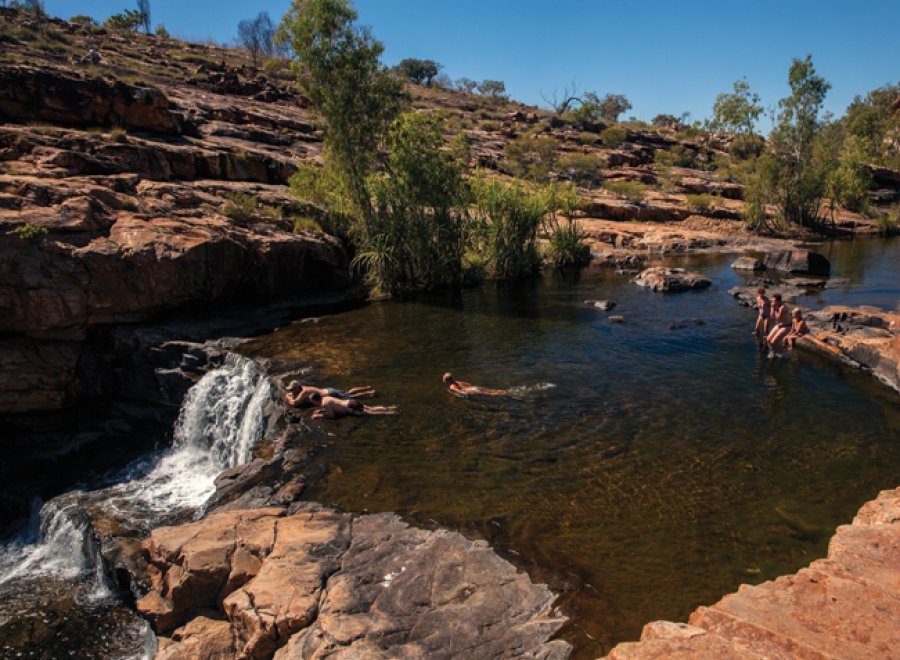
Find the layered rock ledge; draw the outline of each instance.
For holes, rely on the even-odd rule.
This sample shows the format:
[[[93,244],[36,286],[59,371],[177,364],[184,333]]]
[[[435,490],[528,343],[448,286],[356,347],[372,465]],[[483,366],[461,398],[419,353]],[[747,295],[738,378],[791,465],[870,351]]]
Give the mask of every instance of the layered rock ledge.
[[[896,658],[900,649],[900,488],[880,493],[876,499],[864,505],[851,524],[839,527],[830,544],[827,558],[816,561],[795,574],[754,586],[745,585],[713,606],[699,608],[691,615],[687,624],[659,621],[646,625],[639,642],[618,644],[606,657],[610,660],[701,658],[732,659],[791,658]]]
[[[415,657],[442,658],[567,657],[571,649],[565,641],[547,641],[565,621],[552,607],[554,596],[545,585],[536,585],[480,541],[470,541],[455,532],[412,528],[392,514],[350,516],[306,503],[290,507],[215,512],[198,523],[157,529],[143,544],[153,587],[138,603],[138,608],[153,622],[160,637],[159,659],[300,657],[377,658]]]

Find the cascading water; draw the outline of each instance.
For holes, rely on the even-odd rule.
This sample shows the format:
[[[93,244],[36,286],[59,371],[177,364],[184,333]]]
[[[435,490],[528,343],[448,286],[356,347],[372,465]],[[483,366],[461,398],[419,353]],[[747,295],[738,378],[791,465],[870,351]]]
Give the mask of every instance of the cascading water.
[[[55,604],[68,600],[79,612],[59,613],[62,620],[82,621],[75,625],[104,627],[92,620],[92,614],[103,610],[107,627],[112,625],[118,638],[130,638],[131,648],[94,648],[107,656],[144,656],[140,649],[148,632],[146,624],[124,608],[118,601],[106,575],[92,521],[102,520],[104,529],[125,530],[128,537],[142,537],[150,528],[198,513],[215,488],[214,479],[222,471],[250,460],[252,448],[262,437],[265,427],[264,407],[271,395],[271,387],[250,359],[231,354],[222,367],[209,372],[189,390],[176,423],[172,447],[136,461],[99,489],[72,491],[45,503],[24,533],[0,548],[0,652],[14,652],[20,657],[44,656],[49,647],[75,640],[79,635],[53,629],[54,619],[48,598]],[[35,629],[35,619],[50,627],[49,636],[36,646],[10,646],[5,642],[22,637],[21,628]],[[35,645],[34,634],[28,644]]]

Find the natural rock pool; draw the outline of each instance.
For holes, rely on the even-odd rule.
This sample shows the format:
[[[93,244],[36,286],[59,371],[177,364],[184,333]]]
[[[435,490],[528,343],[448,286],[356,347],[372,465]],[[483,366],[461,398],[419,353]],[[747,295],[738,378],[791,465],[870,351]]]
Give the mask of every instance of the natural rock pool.
[[[881,489],[897,486],[900,473],[900,408],[896,394],[866,375],[805,354],[770,360],[751,335],[756,312],[739,306],[726,291],[749,278],[730,269],[733,256],[720,255],[667,261],[701,272],[714,282],[707,290],[665,295],[644,290],[609,269],[590,268],[573,277],[553,276],[513,285],[490,285],[451,296],[379,304],[285,327],[244,347],[245,353],[307,368],[310,382],[341,387],[370,384],[380,390],[376,403],[399,404],[399,416],[317,423],[330,435],[316,456],[319,474],[303,497],[350,511],[397,511],[414,523],[447,526],[487,539],[504,555],[561,594],[560,607],[572,619],[562,635],[574,644],[577,657],[595,657],[617,642],[637,638],[644,623],[657,619],[683,620],[698,605],[712,603],[744,582],[756,583],[788,573],[824,555],[830,535]],[[900,243],[860,241],[816,247],[832,260],[832,275],[850,281],[798,301],[813,308],[836,302],[895,308],[900,300]],[[461,400],[448,395],[439,379],[445,370],[480,385],[515,389],[515,399]],[[618,303],[609,313],[584,302],[597,298]],[[609,315],[623,316],[625,323],[610,323]]]

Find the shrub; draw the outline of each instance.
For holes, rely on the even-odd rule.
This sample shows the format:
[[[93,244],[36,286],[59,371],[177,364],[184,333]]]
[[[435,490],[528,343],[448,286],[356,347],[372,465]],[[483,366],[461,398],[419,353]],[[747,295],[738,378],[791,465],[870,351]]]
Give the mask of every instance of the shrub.
[[[24,224],[14,229],[14,232],[19,239],[31,242],[36,242],[48,234],[48,230],[46,227],[29,224]]]
[[[712,195],[708,194],[688,194],[686,197],[688,205],[701,210],[707,210],[711,208],[714,199]]]
[[[432,60],[426,60],[411,58],[406,58],[396,65],[394,68],[398,75],[414,84],[420,85],[431,86],[432,81],[442,67],[443,66]]]
[[[740,160],[747,160],[757,158],[760,156],[765,148],[765,140],[761,137],[751,133],[744,133],[736,136],[729,146],[729,153],[736,158]]]
[[[316,234],[323,233],[323,230],[321,226],[315,219],[305,216],[301,216],[293,219],[293,233],[311,233]]]
[[[656,163],[667,166],[675,166],[693,168],[697,168],[696,157],[696,153],[691,149],[682,144],[678,144],[669,149],[660,149],[655,151],[654,158]]]
[[[478,93],[491,99],[497,101],[505,101],[508,99],[505,95],[505,85],[502,81],[492,80],[485,80],[480,83],[477,86]]]
[[[259,204],[259,198],[255,195],[233,192],[225,195],[226,201],[221,210],[222,214],[230,219],[242,224],[250,222],[256,214],[257,208]]]
[[[571,152],[563,155],[559,160],[559,170],[574,182],[585,185],[589,185],[596,184],[602,181],[602,171],[606,164],[603,159],[593,154],[578,152]]]
[[[557,267],[561,267],[579,264],[585,260],[586,247],[583,241],[584,235],[579,224],[573,218],[573,214],[583,204],[574,185],[570,185],[561,187],[552,183],[545,192],[548,202],[549,213],[544,227],[549,235],[547,254],[547,259]],[[556,210],[566,219],[561,223],[555,214]]]
[[[626,141],[628,133],[627,134],[627,129],[617,126],[613,126],[603,130],[600,134],[600,139],[604,146],[612,148],[618,147]]]
[[[537,137],[525,135],[512,141],[505,146],[504,153],[511,171],[514,175],[536,181],[544,180],[557,161],[558,157],[558,145],[555,138],[544,136]]]
[[[529,193],[520,185],[508,186],[497,181],[478,177],[473,183],[475,214],[475,224],[472,237],[475,250],[483,256],[486,274],[501,279],[518,277],[536,272],[540,264],[540,258],[536,248],[537,231],[548,209],[546,196]]]
[[[590,132],[581,132],[578,137],[579,142],[584,145],[591,145],[595,144],[599,141],[599,137],[595,134]]]
[[[617,195],[626,199],[634,204],[638,204],[642,203],[644,195],[648,187],[640,182],[622,181],[613,181],[604,184],[605,188]]]
[[[114,30],[132,31],[136,31],[138,27],[144,23],[144,14],[137,10],[132,10],[126,9],[123,12],[109,16],[103,23],[103,27]]]
[[[289,181],[289,188],[292,196],[309,205],[308,213],[314,215],[317,222],[327,233],[344,238],[348,237],[353,207],[345,182],[331,162],[322,167],[309,162],[298,164],[298,168]]]
[[[73,16],[69,19],[69,22],[75,24],[90,27],[95,27],[97,24],[95,20],[91,17],[87,15],[80,14]]]
[[[164,24],[159,24],[155,29],[154,33],[158,37],[165,39],[171,38],[171,36]]]
[[[500,123],[497,121],[491,120],[482,121],[479,125],[479,128],[484,131],[490,132],[494,132],[500,130]]]

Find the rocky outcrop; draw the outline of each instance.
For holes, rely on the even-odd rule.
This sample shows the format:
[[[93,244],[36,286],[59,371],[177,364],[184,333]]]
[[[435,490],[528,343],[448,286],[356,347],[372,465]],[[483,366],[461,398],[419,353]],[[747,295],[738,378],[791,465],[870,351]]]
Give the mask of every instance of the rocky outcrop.
[[[691,658],[893,658],[900,647],[900,586],[897,577],[900,560],[900,493],[899,489],[884,492],[861,508],[852,524],[839,527],[830,544],[827,558],[816,561],[797,573],[755,586],[745,585],[713,606],[696,609],[687,623],[653,622],[644,627],[640,642],[619,644],[606,657],[612,660]]]
[[[213,513],[200,523],[157,529],[143,545],[151,570],[152,590],[138,602],[138,609],[151,619],[161,636],[159,658],[194,658],[199,653],[216,653],[221,658],[318,657],[334,654],[341,657],[393,658],[397,657],[468,658],[527,656],[549,658],[566,658],[570,647],[563,641],[546,641],[565,621],[552,608],[553,595],[494,554],[485,543],[468,541],[457,533],[411,528],[391,513],[352,517],[309,504],[290,509],[272,508]]]
[[[888,386],[900,392],[900,314],[885,311],[872,307],[853,308],[844,306],[829,306],[817,312],[809,313],[806,318],[812,334],[798,341],[798,346],[851,364],[866,370]]]
[[[790,250],[766,255],[765,264],[767,269],[797,274],[827,277],[830,273],[830,263],[823,255],[809,250]]]
[[[736,270],[760,271],[766,269],[766,265],[761,261],[753,257],[743,256],[738,258],[732,263],[731,267]]]
[[[711,284],[711,280],[700,274],[690,272],[681,268],[651,267],[641,272],[634,280],[637,285],[659,292],[674,292],[705,288]]]

